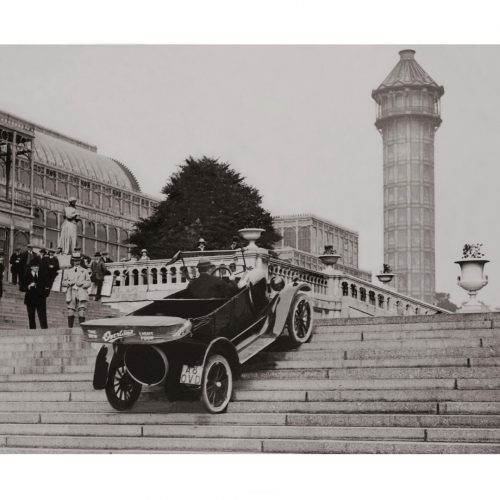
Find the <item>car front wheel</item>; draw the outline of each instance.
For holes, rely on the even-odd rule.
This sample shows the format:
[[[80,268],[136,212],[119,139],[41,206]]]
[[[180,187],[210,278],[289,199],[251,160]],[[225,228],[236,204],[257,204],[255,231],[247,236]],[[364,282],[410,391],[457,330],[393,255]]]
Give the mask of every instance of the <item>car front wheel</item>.
[[[112,361],[105,390],[107,398],[112,407],[120,411],[126,410],[132,407],[137,400],[142,390],[142,385],[137,382],[131,377],[123,363],[124,362],[114,362]]]
[[[225,357],[221,355],[211,355],[204,366],[203,372],[201,394],[201,400],[210,413],[221,413],[226,410],[231,397],[233,384],[233,377],[231,368],[229,363]]]
[[[303,293],[298,293],[295,297],[291,307],[287,321],[287,328],[290,342],[294,348],[309,341],[312,335],[313,324],[312,315],[312,305],[308,296]]]

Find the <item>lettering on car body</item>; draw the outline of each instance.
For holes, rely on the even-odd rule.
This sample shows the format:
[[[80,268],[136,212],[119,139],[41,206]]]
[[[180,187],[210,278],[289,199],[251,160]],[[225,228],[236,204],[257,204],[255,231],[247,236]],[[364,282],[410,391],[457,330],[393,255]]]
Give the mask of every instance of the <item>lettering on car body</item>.
[[[119,339],[127,337],[134,336],[134,332],[132,328],[128,330],[122,330],[112,333],[109,330],[103,334],[103,337],[102,337],[105,342],[113,342]]]
[[[139,332],[139,337],[140,335],[141,340],[145,341],[149,341],[154,340],[154,332],[152,331],[146,331],[142,332]]]

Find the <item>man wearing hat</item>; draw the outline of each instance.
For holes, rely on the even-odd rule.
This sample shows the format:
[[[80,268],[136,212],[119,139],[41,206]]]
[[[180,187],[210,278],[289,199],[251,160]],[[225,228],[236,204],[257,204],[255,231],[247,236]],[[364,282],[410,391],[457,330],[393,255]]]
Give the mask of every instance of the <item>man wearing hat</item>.
[[[58,243],[58,247],[62,248],[64,254],[70,255],[73,249],[76,245],[77,237],[77,223],[79,219],[79,215],[75,208],[77,200],[75,197],[70,197],[68,201],[68,206],[64,210],[64,221],[61,227]]]
[[[25,251],[21,255],[20,261],[19,276],[19,287],[20,291],[26,291],[26,285],[24,281],[25,276],[26,276],[30,269],[31,262],[36,259],[38,262],[38,257],[36,253],[35,253],[33,249],[33,245],[28,244]]]
[[[18,281],[21,277],[21,250],[18,246],[14,252],[11,256],[9,261],[12,279],[12,284],[17,285]]]
[[[82,266],[81,257],[73,257],[71,260],[72,267],[64,272],[63,286],[67,287],[66,296],[66,300],[68,311],[68,325],[71,329],[74,326],[75,312],[78,313],[80,324],[84,322],[88,301],[88,291],[91,285],[90,275],[89,270]]]
[[[56,277],[60,267],[59,262],[57,258],[53,249],[49,249],[48,256],[45,256],[42,260],[47,269],[51,288]]]
[[[212,275],[210,272],[212,265],[209,259],[205,257],[201,257],[197,266],[199,273],[199,277],[189,282],[188,287],[187,288],[193,297],[202,299],[207,298],[228,298],[234,295],[238,290],[237,284],[233,281],[229,283],[222,279]]]
[[[40,261],[39,257],[35,257],[30,263],[27,271],[24,277],[24,281],[26,289],[24,302],[27,309],[29,324],[29,329],[36,329],[36,324],[35,313],[37,313],[41,329],[47,329],[47,323],[46,300],[49,290],[49,280],[47,274],[40,267]]]
[[[104,251],[103,253],[102,251],[102,259],[105,264],[113,262],[113,261],[109,256],[108,252]]]
[[[150,260],[150,258],[148,254],[147,249],[142,249],[141,252],[141,254],[139,258],[139,261],[144,262],[146,262]]]
[[[102,259],[100,252],[96,252],[93,260],[90,267],[91,273],[91,281],[96,284],[96,288],[95,301],[99,301],[101,297],[101,293],[104,279],[105,275],[109,273]]]
[[[204,238],[200,238],[198,241],[196,249],[197,248],[199,251],[203,251],[208,250],[206,240],[205,242]]]

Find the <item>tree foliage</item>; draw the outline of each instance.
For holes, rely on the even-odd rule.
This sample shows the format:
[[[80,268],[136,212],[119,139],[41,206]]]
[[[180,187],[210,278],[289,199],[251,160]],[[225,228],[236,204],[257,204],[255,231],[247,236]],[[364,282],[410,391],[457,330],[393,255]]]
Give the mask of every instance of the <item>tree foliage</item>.
[[[161,191],[167,198],[160,202],[151,216],[138,222],[130,238],[131,243],[137,245],[136,249],[147,248],[151,258],[163,258],[172,256],[177,250],[194,250],[200,237],[205,239],[210,250],[228,249],[239,228],[251,227],[261,228],[265,230],[258,242],[259,246],[270,249],[275,242],[279,241],[280,235],[274,230],[270,213],[261,207],[262,199],[257,189],[245,183],[245,179],[227,164],[211,158],[194,159],[190,156],[170,178]]]

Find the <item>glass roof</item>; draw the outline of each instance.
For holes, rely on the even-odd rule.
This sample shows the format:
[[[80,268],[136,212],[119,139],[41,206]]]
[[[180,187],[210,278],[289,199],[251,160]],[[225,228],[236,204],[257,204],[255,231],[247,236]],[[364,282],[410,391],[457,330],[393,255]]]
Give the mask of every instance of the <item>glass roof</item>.
[[[35,161],[49,166],[53,166],[71,174],[85,177],[110,186],[131,191],[140,192],[139,184],[128,168],[114,160],[103,156],[91,150],[55,136],[46,133],[40,130],[36,130],[35,137]]]

